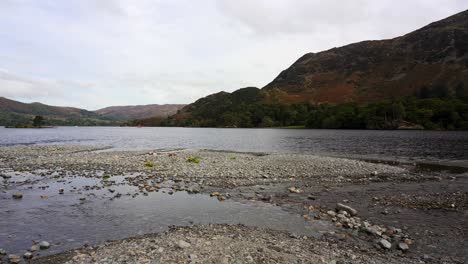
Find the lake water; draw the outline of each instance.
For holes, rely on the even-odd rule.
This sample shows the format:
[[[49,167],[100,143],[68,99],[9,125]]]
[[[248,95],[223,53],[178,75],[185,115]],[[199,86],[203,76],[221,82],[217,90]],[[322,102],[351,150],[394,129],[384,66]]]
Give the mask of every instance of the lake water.
[[[392,131],[360,130],[330,130],[296,129],[248,129],[184,128],[88,127],[60,127],[48,129],[7,129],[0,126],[0,145],[33,144],[77,144],[111,146],[117,149],[135,150],[140,149],[188,148],[224,150],[255,152],[276,152],[309,153],[323,155],[401,161],[410,162],[447,163],[468,166],[468,131]]]

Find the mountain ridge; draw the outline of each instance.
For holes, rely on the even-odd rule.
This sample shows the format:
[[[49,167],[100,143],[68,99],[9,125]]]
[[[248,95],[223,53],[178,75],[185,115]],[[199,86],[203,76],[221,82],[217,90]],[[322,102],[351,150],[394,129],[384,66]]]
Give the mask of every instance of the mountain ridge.
[[[209,126],[236,127],[241,126],[254,127],[268,124],[277,126],[298,125],[306,125],[304,117],[289,122],[282,116],[307,111],[295,105],[305,104],[310,120],[312,113],[321,105],[337,105],[354,104],[350,115],[358,115],[358,108],[364,105],[405,100],[409,97],[415,97],[403,105],[412,109],[414,116],[418,110],[435,111],[435,101],[429,107],[425,101],[414,101],[430,97],[455,98],[463,103],[468,85],[468,9],[442,20],[434,22],[412,32],[395,38],[382,40],[368,40],[329,49],[321,52],[304,54],[263,88],[250,91],[259,99],[255,102],[250,102],[246,99],[237,102],[243,107],[233,106],[230,102],[237,99],[239,90],[230,93],[222,92],[206,96],[183,108],[176,114],[166,120],[137,121],[151,125],[190,126]],[[387,112],[382,113],[378,108],[372,105],[371,109],[359,109],[363,111],[373,110],[380,120],[369,127],[392,128],[394,124],[388,125]],[[429,128],[444,127],[448,124],[437,124],[433,122],[441,122],[434,112],[425,122]],[[463,106],[459,106],[453,114],[464,119]],[[367,121],[360,120],[357,128],[367,127]],[[348,125],[337,125],[332,121],[324,123],[335,124],[331,127],[344,128]],[[414,103],[418,103],[421,109],[414,108]],[[292,113],[278,113],[278,108],[285,109],[280,111]],[[415,120],[421,120],[420,117],[411,116]],[[453,111],[440,108],[440,111]],[[317,127],[330,127],[322,124]],[[366,112],[368,119],[372,114]]]

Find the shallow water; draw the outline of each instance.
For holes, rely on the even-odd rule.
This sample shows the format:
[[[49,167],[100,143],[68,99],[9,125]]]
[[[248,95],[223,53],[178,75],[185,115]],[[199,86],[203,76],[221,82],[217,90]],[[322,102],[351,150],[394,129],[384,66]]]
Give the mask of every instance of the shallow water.
[[[279,207],[259,202],[241,203],[227,200],[220,202],[215,198],[202,194],[189,194],[184,191],[168,194],[168,189],[162,189],[158,192],[152,192],[145,196],[138,192],[138,188],[125,184],[123,177],[110,177],[116,184],[105,188],[99,179],[76,176],[69,176],[65,178],[44,180],[33,174],[16,175],[10,172],[12,176],[8,185],[0,185],[0,248],[4,248],[10,253],[22,254],[33,245],[32,240],[45,240],[53,244],[49,250],[38,252],[42,255],[55,253],[81,246],[87,241],[92,244],[144,234],[163,231],[172,225],[183,226],[194,224],[225,223],[267,227],[312,236],[319,236],[322,231],[333,230],[325,221],[305,221],[301,216],[289,213]],[[14,191],[21,191],[24,195],[23,199],[14,200],[11,196]],[[64,194],[57,193],[60,188],[64,188]],[[119,193],[123,196],[118,198],[114,197]],[[116,190],[112,194],[109,189]],[[45,194],[48,198],[40,198]],[[82,202],[80,198],[87,199]]]
[[[31,144],[78,144],[108,146],[126,150],[172,148],[191,148],[258,152],[276,152],[309,153],[324,155],[416,162],[442,163],[459,164],[468,166],[468,132],[464,131],[393,131],[371,130],[325,130],[303,129],[247,129],[183,128],[87,127],[60,127],[49,129],[7,129],[0,126],[0,145]]]

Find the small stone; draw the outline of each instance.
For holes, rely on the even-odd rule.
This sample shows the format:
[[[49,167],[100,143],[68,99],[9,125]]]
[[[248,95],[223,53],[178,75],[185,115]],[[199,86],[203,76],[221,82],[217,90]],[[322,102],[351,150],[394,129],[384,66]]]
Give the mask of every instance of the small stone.
[[[316,200],[316,197],[312,195],[309,195],[307,198],[310,200]]]
[[[79,198],[80,201],[85,201],[87,199],[84,197]]]
[[[21,262],[21,258],[20,256],[11,254],[11,255],[8,256],[8,262],[11,263],[15,263],[13,264],[19,263]]]
[[[398,249],[399,249],[404,252],[408,251],[409,250],[409,246],[405,243],[404,242],[400,242],[398,245]]]
[[[385,249],[390,249],[391,247],[392,246],[390,242],[385,239],[380,239],[379,242],[378,242],[381,247]]]
[[[40,247],[37,245],[33,245],[32,247],[31,245],[30,251],[32,252],[40,250]]]
[[[331,211],[327,211],[327,214],[332,217],[335,217],[336,216],[336,212],[329,210]]]
[[[45,250],[43,249],[48,249],[50,247],[50,243],[46,241],[41,241],[39,244],[40,249]]]
[[[33,254],[30,252],[25,252],[23,256],[24,259],[32,259],[33,258]]]
[[[59,189],[59,194],[64,194],[64,189],[62,188]]]
[[[214,196],[218,196],[221,194],[218,192],[214,192],[210,193],[211,198],[212,197]]]
[[[378,174],[378,172],[376,171],[374,171],[370,174],[373,176],[377,176]]]
[[[19,199],[23,198],[23,194],[20,192],[17,192],[13,193],[12,197],[15,199]]]
[[[188,248],[192,246],[187,242],[182,240],[180,240],[177,242],[177,246],[182,249]]]
[[[5,250],[1,248],[0,249],[0,255],[6,255],[7,254],[6,250]]]
[[[302,191],[298,188],[294,187],[290,187],[289,189],[288,187],[288,191],[292,193],[301,193]]]
[[[349,206],[339,203],[336,204],[336,208],[338,211],[342,210],[347,212],[352,216],[356,216],[358,211],[353,208]]]
[[[404,238],[404,243],[408,245],[412,245],[414,241],[410,239],[406,238],[405,240]]]

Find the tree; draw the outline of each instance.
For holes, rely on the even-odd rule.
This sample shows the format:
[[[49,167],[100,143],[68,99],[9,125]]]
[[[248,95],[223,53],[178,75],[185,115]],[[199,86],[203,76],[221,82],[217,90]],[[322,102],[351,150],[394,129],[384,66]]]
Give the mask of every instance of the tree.
[[[33,126],[36,127],[41,127],[44,119],[43,118],[42,116],[35,116],[35,118],[33,120]]]

